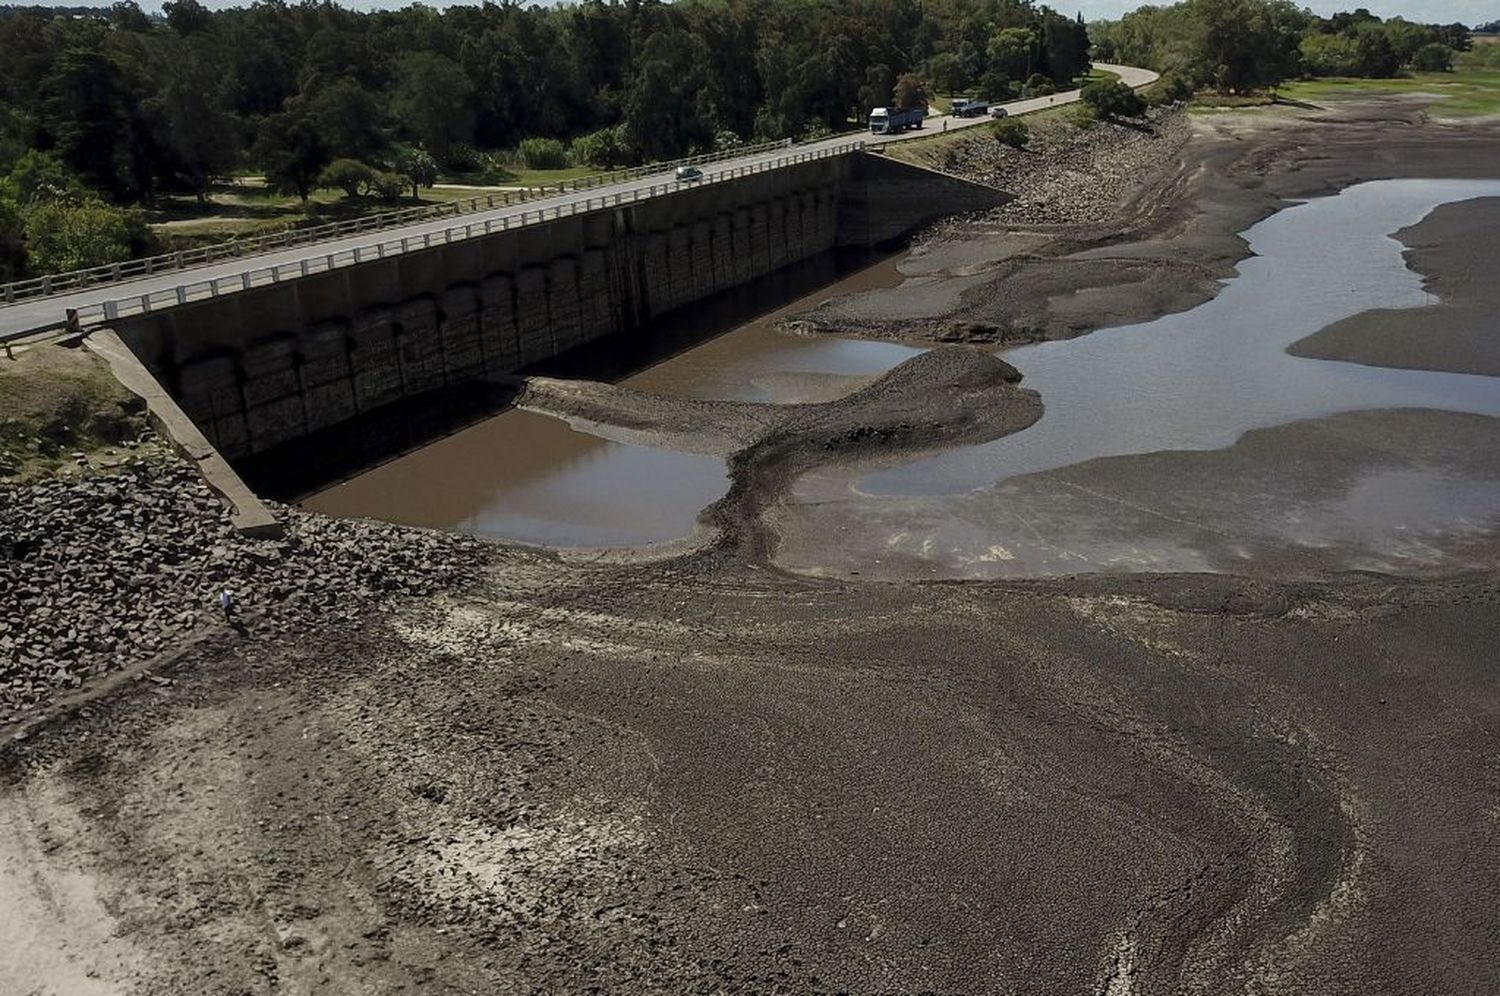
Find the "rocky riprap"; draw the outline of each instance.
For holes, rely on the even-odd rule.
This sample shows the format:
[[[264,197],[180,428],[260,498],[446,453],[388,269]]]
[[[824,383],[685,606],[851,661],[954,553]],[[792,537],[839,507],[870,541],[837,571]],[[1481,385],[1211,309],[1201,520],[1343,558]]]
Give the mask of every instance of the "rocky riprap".
[[[919,242],[948,234],[958,225],[976,222],[998,222],[1010,225],[1087,223],[1102,221],[1116,213],[1132,188],[1170,156],[1176,155],[1191,134],[1191,124],[1183,107],[1153,108],[1142,122],[1119,123],[1100,121],[1085,129],[1062,122],[1050,122],[1032,128],[1029,147],[1019,151],[995,140],[987,128],[976,129],[975,136],[952,144],[933,157],[932,165],[950,173],[1011,192],[1017,199],[991,211],[953,218],[932,227]]]
[[[252,636],[288,631],[321,620],[352,618],[386,595],[427,593],[464,584],[482,567],[484,543],[464,537],[363,521],[327,519],[288,508],[277,509],[287,534],[279,541],[244,538],[231,527],[228,509],[188,464],[166,455],[129,458],[114,474],[88,473],[0,487],[0,726],[94,677],[145,661],[209,626],[223,626],[216,598],[223,589],[233,592],[241,621]]]

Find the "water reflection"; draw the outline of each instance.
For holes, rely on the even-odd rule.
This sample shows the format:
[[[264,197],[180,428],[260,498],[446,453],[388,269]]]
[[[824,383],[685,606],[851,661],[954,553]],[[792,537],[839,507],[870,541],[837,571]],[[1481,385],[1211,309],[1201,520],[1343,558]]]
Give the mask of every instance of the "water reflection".
[[[375,516],[385,520],[556,546],[623,546],[670,540],[688,534],[699,511],[719,498],[727,488],[724,462],[717,458],[615,442],[575,430],[558,418],[515,409],[487,420],[305,499],[303,508],[335,516]]]
[[[1484,376],[1384,368],[1295,357],[1284,352],[1289,345],[1337,321],[1373,309],[1419,307],[1430,302],[1419,275],[1406,268],[1402,245],[1388,234],[1418,223],[1439,204],[1500,194],[1500,181],[1393,180],[1360,184],[1334,196],[1285,209],[1248,230],[1245,236],[1254,252],[1216,298],[1195,309],[1147,323],[1098,331],[1085,337],[1015,349],[1005,357],[1024,373],[1024,385],[1041,393],[1047,411],[1029,430],[989,444],[960,449],[865,476],[854,487],[865,495],[946,494],[972,490],[1010,478],[1103,457],[1170,450],[1227,448],[1247,430],[1353,410],[1421,407],[1500,416],[1500,380]],[[846,491],[847,477],[804,478],[797,494],[808,499]]]

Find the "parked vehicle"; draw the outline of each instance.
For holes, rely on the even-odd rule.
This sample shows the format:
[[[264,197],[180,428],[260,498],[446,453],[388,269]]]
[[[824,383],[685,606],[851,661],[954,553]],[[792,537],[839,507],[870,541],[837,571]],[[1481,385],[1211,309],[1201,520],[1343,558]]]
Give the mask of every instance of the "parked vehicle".
[[[990,101],[974,98],[968,98],[961,100],[956,100],[952,106],[952,114],[957,117],[978,117],[986,113],[990,108]]]
[[[700,168],[690,165],[684,165],[677,168],[675,172],[675,179],[681,182],[688,182],[700,180],[704,177]]]
[[[1002,106],[992,106],[989,111],[990,118],[999,119],[1005,118],[1008,116],[1008,112],[1006,108]]]
[[[869,116],[869,129],[871,134],[895,134],[911,128],[921,128],[926,112],[926,107],[917,107],[908,109],[888,108],[874,108]]]

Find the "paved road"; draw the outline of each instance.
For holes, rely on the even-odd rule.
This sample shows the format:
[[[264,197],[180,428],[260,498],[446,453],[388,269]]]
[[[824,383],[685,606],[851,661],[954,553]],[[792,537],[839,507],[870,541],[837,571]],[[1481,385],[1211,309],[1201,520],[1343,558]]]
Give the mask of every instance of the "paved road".
[[[672,181],[668,174],[655,174],[585,191],[573,191],[501,208],[374,231],[287,249],[225,260],[0,307],[0,338],[59,325],[67,309],[84,309],[107,301],[161,291],[220,278],[233,278],[249,268],[297,264],[381,242],[439,233],[456,225],[481,225],[488,219],[517,214],[521,210],[547,212],[597,198],[646,190]],[[983,125],[989,118],[961,118],[945,115],[927,118],[922,129],[891,136],[872,135],[835,137],[789,149],[779,149],[716,163],[704,168],[712,173],[774,161],[791,153],[831,149],[861,138],[872,147],[924,137],[945,129],[950,131]],[[1051,96],[1004,104],[1012,116],[1077,102],[1080,90],[1071,90]],[[1158,78],[1155,72],[1132,67],[1096,64],[1097,68],[1115,72],[1130,86],[1144,86]]]

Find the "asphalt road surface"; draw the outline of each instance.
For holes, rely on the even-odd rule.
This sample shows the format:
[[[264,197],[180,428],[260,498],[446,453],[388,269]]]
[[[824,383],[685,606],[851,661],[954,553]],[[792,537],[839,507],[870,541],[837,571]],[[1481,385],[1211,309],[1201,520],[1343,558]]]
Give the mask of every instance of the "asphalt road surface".
[[[163,291],[220,278],[232,278],[249,269],[293,265],[381,242],[439,233],[456,225],[483,224],[486,220],[524,212],[546,212],[595,199],[649,189],[671,181],[669,174],[653,174],[603,187],[565,193],[456,217],[452,216],[293,247],[285,250],[233,258],[73,292],[26,300],[0,308],[0,339],[60,325],[68,308],[81,310],[109,301]],[[943,115],[928,117],[923,128],[894,135],[838,136],[788,149],[778,149],[714,163],[704,169],[708,175],[769,162],[792,154],[831,149],[861,138],[871,147],[929,136],[937,131],[976,127],[991,120],[987,115],[973,118]],[[1074,90],[1004,105],[1012,116],[1077,102],[1081,91]],[[1131,87],[1145,86],[1159,75],[1146,69],[1096,63],[1096,68],[1118,74]]]

